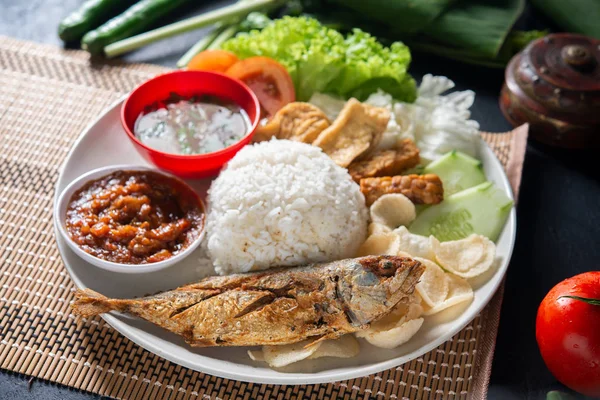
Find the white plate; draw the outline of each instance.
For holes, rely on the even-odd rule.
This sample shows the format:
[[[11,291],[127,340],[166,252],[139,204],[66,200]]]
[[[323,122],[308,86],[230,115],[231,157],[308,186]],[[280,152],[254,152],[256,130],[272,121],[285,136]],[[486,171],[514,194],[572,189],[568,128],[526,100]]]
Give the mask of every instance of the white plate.
[[[456,334],[474,318],[490,300],[498,287],[506,271],[513,248],[516,228],[516,214],[513,208],[497,244],[497,254],[502,260],[486,282],[475,288],[475,299],[467,308],[458,306],[426,319],[419,333],[407,343],[393,350],[377,348],[362,340],[360,356],[348,359],[326,358],[303,361],[281,370],[272,370],[265,364],[251,361],[247,355],[248,348],[190,348],[180,337],[144,321],[117,314],[106,314],[102,317],[118,331],[142,347],[173,362],[198,371],[225,378],[264,384],[312,384],[356,378],[391,368],[417,358],[435,348]],[[125,274],[106,271],[90,265],[73,253],[61,237],[57,234],[58,247],[66,267],[77,286],[81,288],[90,288],[110,297],[130,298],[173,288],[197,280],[201,273],[197,269],[197,256],[192,254],[178,264],[165,270],[144,274]],[[119,117],[121,101],[118,101],[86,128],[66,159],[57,182],[55,198],[71,182],[81,175],[95,168],[115,164],[129,164],[148,165],[136,151],[121,128]],[[510,186],[501,165],[489,147],[482,140],[478,156],[483,161],[486,177],[512,197]],[[208,187],[209,181],[187,181],[203,195]]]

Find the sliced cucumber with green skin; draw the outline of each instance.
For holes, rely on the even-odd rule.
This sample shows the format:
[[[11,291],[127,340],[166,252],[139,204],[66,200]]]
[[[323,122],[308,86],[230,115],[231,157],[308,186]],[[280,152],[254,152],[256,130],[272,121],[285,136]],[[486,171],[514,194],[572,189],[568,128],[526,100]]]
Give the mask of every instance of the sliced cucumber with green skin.
[[[443,184],[445,197],[485,182],[486,178],[483,169],[482,163],[478,160],[463,153],[458,151],[451,151],[432,163],[425,167],[424,173],[435,174],[439,176]]]
[[[425,204],[416,204],[415,207],[416,215],[418,215],[425,211],[426,210],[431,207],[431,205]]]
[[[473,233],[480,234],[487,237],[492,241],[496,241],[505,223],[513,204],[512,200],[490,182],[486,182],[447,197],[444,201],[425,210],[414,220],[409,229],[411,233],[427,236],[432,235],[441,241],[459,240],[468,236]]]

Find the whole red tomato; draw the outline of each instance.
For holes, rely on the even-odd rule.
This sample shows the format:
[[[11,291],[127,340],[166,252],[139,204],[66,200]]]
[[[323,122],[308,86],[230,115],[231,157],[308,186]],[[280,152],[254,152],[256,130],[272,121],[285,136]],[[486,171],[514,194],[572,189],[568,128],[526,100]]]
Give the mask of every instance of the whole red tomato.
[[[551,373],[563,384],[576,391],[589,396],[600,397],[600,271],[592,271],[569,278],[556,285],[544,298],[538,310],[536,325],[536,338],[543,358]],[[564,296],[580,297],[580,299],[569,298]]]

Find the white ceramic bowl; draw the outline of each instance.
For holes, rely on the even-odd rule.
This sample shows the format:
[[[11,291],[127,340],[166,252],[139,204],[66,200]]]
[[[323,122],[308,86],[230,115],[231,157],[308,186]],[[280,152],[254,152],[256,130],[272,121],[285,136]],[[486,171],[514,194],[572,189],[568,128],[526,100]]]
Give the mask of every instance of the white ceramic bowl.
[[[55,227],[59,232],[73,252],[86,261],[95,266],[109,271],[123,273],[144,273],[157,271],[166,268],[175,264],[183,259],[193,252],[200,245],[205,233],[205,228],[203,225],[202,230],[196,239],[187,247],[179,253],[165,260],[153,263],[143,264],[125,264],[113,262],[101,259],[86,252],[79,247],[71,238],[66,229],[66,212],[72,195],[86,183],[90,181],[98,179],[119,170],[136,171],[152,171],[176,180],[180,182],[192,191],[194,190],[180,179],[170,174],[151,168],[145,166],[131,165],[115,165],[95,169],[80,176],[69,184],[61,193],[54,205],[54,221]],[[198,198],[203,210],[205,210],[202,200]]]

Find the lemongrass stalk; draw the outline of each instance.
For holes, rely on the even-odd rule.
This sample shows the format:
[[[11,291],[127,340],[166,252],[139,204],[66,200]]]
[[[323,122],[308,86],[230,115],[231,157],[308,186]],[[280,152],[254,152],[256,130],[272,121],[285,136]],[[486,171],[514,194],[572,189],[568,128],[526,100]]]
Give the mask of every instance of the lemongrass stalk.
[[[154,42],[192,30],[204,27],[214,23],[233,18],[243,18],[252,12],[278,6],[284,2],[281,0],[254,0],[251,2],[239,2],[232,5],[215,10],[168,25],[110,44],[104,48],[104,52],[107,57],[111,58],[141,47]]]
[[[239,18],[229,21],[216,23],[214,29],[202,38],[179,59],[176,65],[179,68],[184,68],[191,60],[195,55],[202,51],[206,50],[211,44],[227,26],[229,23],[236,24],[240,22]],[[238,0],[238,2],[251,2],[254,0]]]
[[[216,38],[212,41],[208,47],[208,49],[219,49],[223,43],[232,37],[238,32],[240,28],[240,24],[235,24],[228,27],[219,33]]]
[[[179,68],[184,68],[191,61],[194,56],[202,51],[207,49],[211,44],[219,35],[224,29],[221,24],[217,24],[213,30],[203,37],[192,47],[177,61],[176,66]]]

